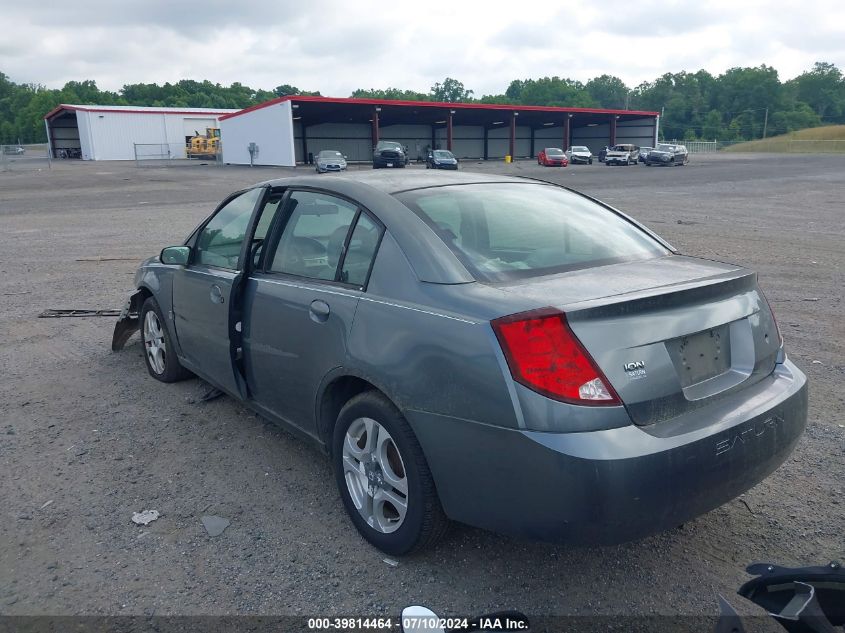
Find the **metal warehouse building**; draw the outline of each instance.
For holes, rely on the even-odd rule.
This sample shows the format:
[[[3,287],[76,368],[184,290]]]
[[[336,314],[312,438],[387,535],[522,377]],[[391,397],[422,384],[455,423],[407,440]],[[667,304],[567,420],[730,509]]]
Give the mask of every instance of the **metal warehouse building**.
[[[572,145],[586,145],[595,154],[605,146],[624,142],[649,147],[656,144],[659,122],[658,112],[466,103],[449,103],[299,96],[286,96],[220,117],[223,159],[227,163],[263,165],[293,166],[324,149],[337,149],[353,161],[371,161],[373,146],[380,140],[398,141],[408,147],[410,159],[420,158],[427,147],[449,149],[459,158],[492,159],[508,155],[518,158],[535,157],[544,146],[567,149]]]
[[[185,158],[186,140],[198,133],[203,134],[207,127],[219,127],[218,118],[224,115],[239,112],[232,109],[200,109],[123,106],[94,106],[61,104],[44,116],[49,147],[53,157],[58,157],[62,151],[73,151],[84,160],[131,160],[136,158],[136,143],[143,155],[150,158]]]

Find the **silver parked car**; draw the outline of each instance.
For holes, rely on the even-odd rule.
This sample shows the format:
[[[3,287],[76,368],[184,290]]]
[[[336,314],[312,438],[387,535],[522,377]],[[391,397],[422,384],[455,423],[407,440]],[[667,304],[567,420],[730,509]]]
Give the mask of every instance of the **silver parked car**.
[[[563,187],[527,179],[455,172],[418,171],[325,179],[305,176],[269,181],[231,195],[180,245],[168,247],[139,266],[133,293],[115,330],[113,347],[118,350],[139,327],[148,374],[164,383],[198,375],[261,414],[323,447],[332,461],[343,504],[363,537],[386,552],[399,555],[433,543],[453,520],[509,534],[574,543],[615,543],[674,527],[738,496],[772,472],[788,457],[807,423],[807,379],[786,355],[776,322],[753,272],[736,265],[688,257],[621,212]]]
[[[591,150],[586,146],[574,146],[565,152],[571,164],[593,164],[593,158]]]
[[[330,171],[339,172],[347,169],[347,162],[346,158],[340,151],[334,150],[321,150],[318,154],[315,160],[316,169],[317,173],[325,173]]]

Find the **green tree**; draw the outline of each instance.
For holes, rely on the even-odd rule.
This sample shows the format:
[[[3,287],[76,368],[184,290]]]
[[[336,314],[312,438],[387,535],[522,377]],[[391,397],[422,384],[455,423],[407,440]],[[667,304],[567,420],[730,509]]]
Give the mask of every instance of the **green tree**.
[[[828,118],[834,121],[845,121],[845,80],[842,73],[835,65],[824,62],[816,62],[812,70],[803,73],[786,84],[789,88],[795,88],[795,97],[800,101],[810,106],[818,116]]]
[[[433,101],[444,102],[467,102],[472,101],[473,91],[466,89],[463,83],[453,78],[447,77],[442,84],[438,82],[433,85],[430,90],[430,96]]]
[[[629,90],[625,83],[620,79],[614,76],[603,74],[601,76],[591,79],[586,83],[585,87],[587,91],[592,98],[600,107],[612,109],[624,109],[629,107]]]

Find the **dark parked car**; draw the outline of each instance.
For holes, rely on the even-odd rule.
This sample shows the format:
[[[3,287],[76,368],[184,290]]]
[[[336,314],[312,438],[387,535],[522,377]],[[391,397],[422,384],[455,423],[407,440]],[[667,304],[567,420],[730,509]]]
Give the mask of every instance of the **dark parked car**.
[[[683,166],[689,163],[689,155],[686,147],[682,145],[666,144],[659,144],[656,148],[650,151],[646,158],[645,163],[648,166],[654,165],[673,166]]]
[[[379,141],[374,149],[373,156],[373,169],[398,167],[403,168],[407,165],[409,161],[406,148],[401,143],[390,141]]]
[[[458,170],[458,161],[451,151],[439,149],[435,149],[430,151],[427,155],[426,162],[426,168],[437,169]]]
[[[646,157],[653,148],[648,146],[644,146],[639,148],[639,155],[638,159],[640,163],[645,163]]]
[[[136,289],[115,329],[113,348],[118,350],[139,326],[145,364],[152,378],[169,383],[196,374],[262,415],[319,444],[329,455],[344,506],[363,537],[386,552],[398,555],[435,542],[450,519],[509,534],[579,543],[615,543],[674,527],[736,497],[766,477],[790,455],[807,422],[806,376],[787,358],[780,332],[754,272],[736,265],[685,256],[630,217],[588,197],[556,185],[496,175],[418,171],[397,176],[369,173],[358,178],[302,176],[265,182],[230,196],[183,242],[142,263],[135,277]]]

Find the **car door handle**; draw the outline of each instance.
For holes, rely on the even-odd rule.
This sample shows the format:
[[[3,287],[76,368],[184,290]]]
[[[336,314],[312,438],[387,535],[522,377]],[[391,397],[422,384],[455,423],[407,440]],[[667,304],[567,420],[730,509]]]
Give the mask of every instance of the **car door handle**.
[[[309,311],[311,320],[321,323],[326,321],[330,314],[330,305],[321,300],[315,300],[311,302]]]
[[[212,284],[210,291],[210,299],[213,303],[220,304],[224,304],[224,297],[220,287],[216,284]]]

